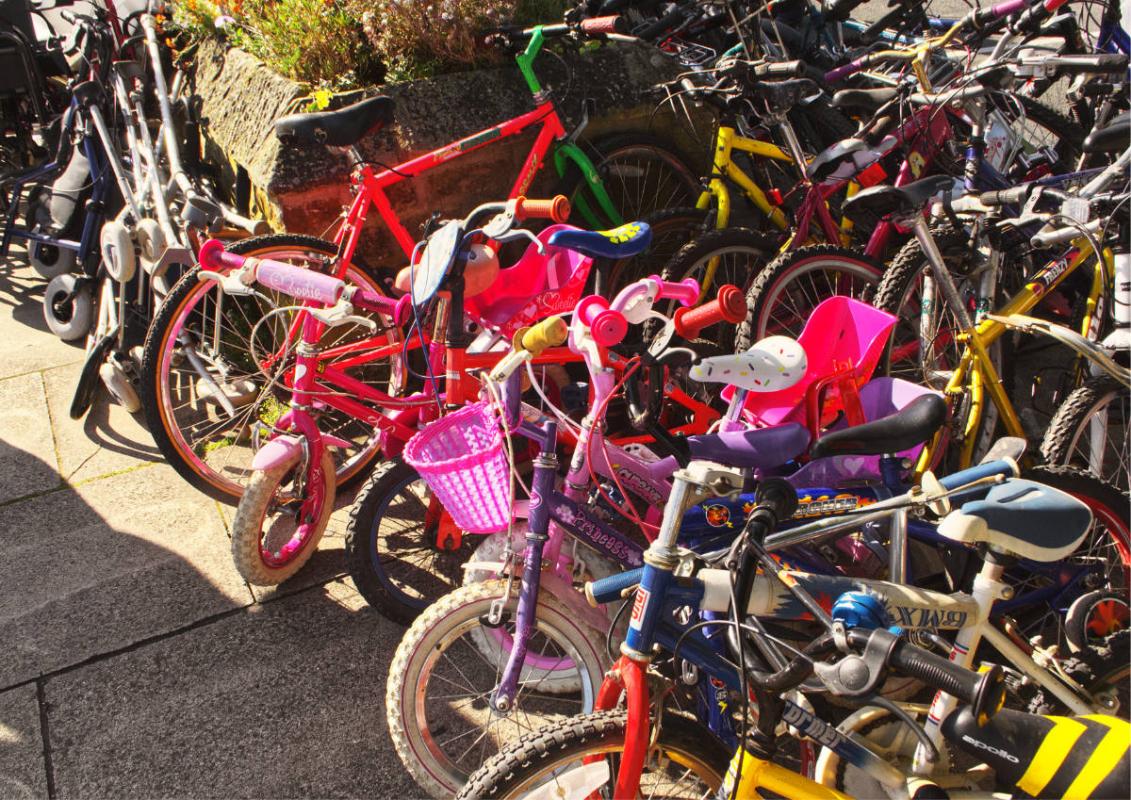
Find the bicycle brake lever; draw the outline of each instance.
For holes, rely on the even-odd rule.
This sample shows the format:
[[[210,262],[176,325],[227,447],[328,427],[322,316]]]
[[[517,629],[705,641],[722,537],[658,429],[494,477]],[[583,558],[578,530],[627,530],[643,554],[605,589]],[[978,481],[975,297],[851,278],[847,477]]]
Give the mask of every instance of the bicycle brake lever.
[[[333,306],[323,309],[317,309],[313,308],[307,309],[313,317],[329,327],[334,327],[349,324],[356,324],[364,326],[372,332],[377,330],[377,323],[373,319],[352,314],[353,306],[348,300],[342,300]]]
[[[541,240],[528,230],[519,228],[512,230],[499,236],[492,236],[491,238],[498,242],[503,243],[517,240],[525,238],[530,240],[535,246],[540,255],[545,252],[545,246]]]
[[[254,286],[246,284],[239,278],[237,273],[227,275],[217,272],[202,270],[198,272],[198,279],[202,282],[213,280],[220,286],[222,292],[227,295],[248,296],[256,294]]]

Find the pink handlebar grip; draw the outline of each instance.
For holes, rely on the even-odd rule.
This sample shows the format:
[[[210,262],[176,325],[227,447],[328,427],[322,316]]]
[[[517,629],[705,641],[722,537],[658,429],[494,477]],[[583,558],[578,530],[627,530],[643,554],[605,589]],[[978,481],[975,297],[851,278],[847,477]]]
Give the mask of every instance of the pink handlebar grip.
[[[1016,12],[1024,8],[1028,5],[1028,0],[1007,0],[992,7],[992,12],[995,18],[1003,17]]]
[[[657,299],[673,299],[678,301],[684,306],[689,306],[695,303],[699,296],[700,290],[698,282],[692,277],[679,282],[662,281],[659,276],[653,275],[649,279],[655,281],[659,287]]]
[[[619,344],[627,333],[627,321],[621,312],[609,308],[608,303],[605,299],[598,296],[589,296],[580,301],[574,314],[590,329],[590,335],[597,344],[603,347],[610,347]]]
[[[267,287],[300,300],[313,301],[329,305],[336,303],[341,296],[345,288],[344,282],[337,278],[319,273],[312,270],[268,259],[256,262],[256,278],[258,282]]]
[[[203,244],[198,252],[198,261],[205,270],[215,271],[224,268],[238,269],[243,266],[246,257],[227,252],[222,241],[215,239],[210,239]]]

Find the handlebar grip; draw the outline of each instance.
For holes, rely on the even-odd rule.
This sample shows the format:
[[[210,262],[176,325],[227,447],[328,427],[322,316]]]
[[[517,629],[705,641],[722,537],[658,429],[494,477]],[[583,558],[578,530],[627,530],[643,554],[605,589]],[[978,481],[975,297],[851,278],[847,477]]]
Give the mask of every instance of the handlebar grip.
[[[599,605],[611,602],[619,599],[625,590],[640,584],[645,569],[641,567],[621,573],[611,575],[595,581],[587,582],[585,586],[585,594],[591,605]]]
[[[1007,189],[985,192],[979,195],[979,201],[985,205],[990,206],[994,206],[1016,204],[1023,202],[1027,197],[1032,187],[1032,184],[1024,184]]]
[[[612,15],[608,16],[597,17],[583,20],[580,24],[581,32],[592,35],[601,34],[626,33],[626,28],[624,23],[619,15]]]
[[[550,199],[534,200],[521,196],[516,199],[515,208],[515,217],[520,220],[531,218],[538,219],[547,219],[557,223],[563,223],[567,221],[571,212],[570,200],[565,195],[558,195]]]
[[[541,354],[545,349],[562,345],[568,337],[568,324],[559,316],[554,316],[543,320],[522,333],[520,342],[522,349],[536,356]]]
[[[929,686],[958,698],[960,702],[971,706],[979,722],[983,724],[1001,708],[1005,699],[1004,676],[1000,666],[995,664],[987,671],[979,673],[958,665],[945,658],[901,640],[894,646],[889,663],[899,672],[922,681]]]
[[[643,40],[650,40],[658,36],[677,24],[687,16],[688,12],[685,7],[677,5],[675,8],[659,19],[637,30],[634,35]]]
[[[246,257],[227,252],[222,241],[215,239],[209,239],[200,248],[197,255],[198,263],[206,270],[215,271],[222,268],[237,269],[241,268],[244,264]]]
[[[1081,73],[1086,74],[1112,73],[1119,74],[1128,68],[1128,56],[1120,53],[1053,56],[1044,60],[1047,67],[1054,68],[1058,73],[1071,74]]]
[[[674,318],[675,332],[684,339],[695,339],[701,330],[724,321],[737,324],[746,319],[747,307],[742,292],[738,287],[729,284],[721,287],[715,300],[693,309],[683,308],[676,311]]]
[[[627,320],[621,312],[610,308],[607,302],[602,298],[595,296],[590,296],[579,302],[575,312],[576,316],[589,328],[592,339],[599,345],[603,347],[611,347],[620,343],[626,334],[628,325]]]
[[[319,302],[330,306],[337,302],[345,289],[345,283],[340,279],[305,268],[269,259],[255,261],[255,278],[262,285],[298,299]]]
[[[756,66],[753,71],[755,78],[793,78],[800,77],[804,74],[805,66],[804,62],[800,60],[793,60],[789,61],[773,62]]]
[[[679,282],[664,281],[659,276],[653,275],[649,279],[655,281],[658,285],[657,299],[673,299],[678,301],[684,306],[690,306],[698,299],[700,291],[699,283],[691,277]]]

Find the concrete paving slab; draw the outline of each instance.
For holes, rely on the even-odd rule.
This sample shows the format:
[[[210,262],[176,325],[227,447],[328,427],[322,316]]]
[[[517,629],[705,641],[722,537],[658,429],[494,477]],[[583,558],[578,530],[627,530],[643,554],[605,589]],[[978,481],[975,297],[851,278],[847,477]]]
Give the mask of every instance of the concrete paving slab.
[[[55,449],[41,375],[37,373],[0,380],[0,502],[55,488],[61,484],[55,461]]]
[[[232,565],[228,538],[213,503],[184,483],[169,467],[160,464],[8,505],[0,532],[0,550],[6,554],[0,565],[0,654],[0,688],[174,630],[223,611],[248,604],[253,599]]]
[[[0,339],[0,378],[7,377],[80,361],[83,356],[83,343],[69,344],[61,341],[48,330],[42,313],[42,299],[47,282],[28,266],[22,252],[13,252],[6,263],[0,261],[0,330],[4,331]]]
[[[363,600],[345,583],[334,583],[246,611],[169,639],[47,681],[55,784],[58,798],[113,797],[418,797],[421,793],[402,768],[388,741],[384,714],[384,690],[389,660],[403,630],[366,609]]]
[[[39,710],[35,686],[30,684],[0,693],[0,797],[21,800],[33,798],[44,798],[48,796],[44,763]]]
[[[74,389],[82,367],[81,363],[44,371],[43,375],[63,478],[72,484],[127,469],[145,463],[160,461],[161,457],[145,425],[141,414],[133,415],[110,399],[100,385],[98,398],[86,416],[80,420],[72,420],[69,415]]]

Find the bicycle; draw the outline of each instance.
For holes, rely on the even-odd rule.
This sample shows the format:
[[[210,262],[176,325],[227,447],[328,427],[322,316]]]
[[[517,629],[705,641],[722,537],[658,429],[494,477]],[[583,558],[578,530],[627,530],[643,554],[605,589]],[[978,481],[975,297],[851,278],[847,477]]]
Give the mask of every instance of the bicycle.
[[[767,791],[785,797],[845,798],[852,787],[868,796],[921,797],[961,786],[946,769],[942,740],[959,745],[997,770],[997,777],[1035,794],[1104,786],[1101,796],[1122,797],[1130,729],[1125,721],[1084,715],[1072,724],[1100,732],[1077,752],[1046,752],[1040,770],[1030,769],[1054,721],[1001,709],[1006,690],[1000,665],[978,674],[966,668],[972,656],[956,644],[949,660],[902,640],[923,619],[945,616],[955,598],[878,582],[826,586],[823,579],[786,569],[770,556],[773,526],[792,515],[797,503],[791,487],[768,482],[761,487],[755,508],[726,558],[727,569],[708,568],[673,547],[680,513],[675,513],[651,547],[649,561],[637,574],[611,577],[586,586],[592,602],[613,601],[632,591],[632,613],[618,661],[602,685],[602,705],[608,709],[624,693],[628,708],[569,719],[498,754],[472,777],[459,797],[592,796],[596,791],[626,798],[676,779],[690,796],[758,797]],[[984,591],[1000,579],[1000,564],[991,563],[1011,551],[1044,549],[1043,558],[1071,550],[1086,531],[1087,509],[1067,495],[1023,481],[1001,481],[1001,463],[985,465],[892,504],[949,504],[950,498],[978,496],[944,518],[943,530],[958,541],[983,541],[995,555],[983,569],[982,597],[959,599],[977,609],[993,601]],[[743,710],[753,699],[757,712],[727,765],[724,746],[665,707],[672,679],[646,670],[658,651],[682,656],[682,677],[701,679],[703,672],[741,694]],[[894,763],[875,736],[865,736],[859,722],[832,727],[804,698],[817,691],[853,698],[895,721],[915,747],[913,761]],[[743,490],[745,477],[715,464],[696,462],[680,474],[673,497],[682,507]],[[906,709],[877,697],[888,668],[937,690],[925,731]],[[791,737],[809,737],[823,749],[813,780],[775,763],[779,734],[788,731]],[[801,649],[781,647],[762,620],[803,611],[823,632]],[[1060,518],[1067,528],[1039,542],[1016,501],[1021,495]],[[1103,740],[1115,755],[1073,780]],[[717,613],[692,626],[672,610],[688,607]],[[711,640],[726,639],[725,658]],[[970,524],[994,518],[992,529]],[[1062,775],[1057,770],[1068,763],[1077,768]],[[987,748],[987,742],[1001,743],[1005,750]]]
[[[355,165],[350,177],[354,197],[331,242],[286,234],[250,240],[240,246],[239,253],[306,265],[377,292],[387,292],[387,282],[369,270],[357,256],[357,247],[367,215],[375,209],[410,262],[416,243],[390,203],[385,190],[415,176],[524,131],[538,131],[509,195],[524,196],[551,149],[558,173],[578,172],[590,210],[618,219],[637,216],[634,204],[647,203],[661,173],[694,188],[694,181],[678,157],[644,139],[604,155],[603,169],[644,176],[639,195],[622,197],[626,208],[616,209],[601,173],[575,141],[578,131],[567,133],[550,90],[544,89],[532,68],[547,39],[613,31],[614,22],[606,19],[576,26],[562,24],[506,33],[507,38],[529,40],[515,59],[537,107],[511,120],[395,166],[378,170],[355,147],[364,136],[393,121],[393,102],[378,96],[337,111],[292,116],[278,121],[275,133],[288,142],[323,144],[344,150]],[[250,453],[240,432],[257,419],[273,415],[271,404],[254,375],[236,367],[247,358],[240,351],[251,328],[267,309],[251,297],[224,307],[214,284],[200,282],[192,270],[174,287],[149,328],[143,355],[142,400],[148,426],[165,459],[192,485],[214,498],[227,501],[240,497]],[[383,388],[392,396],[407,386],[402,364],[380,363],[380,353],[391,355],[400,334],[393,330],[368,343],[359,330],[340,329],[338,335],[351,341],[358,357],[350,367],[359,381]],[[363,475],[380,453],[379,437],[328,410],[327,428],[342,428],[342,438],[350,441],[335,457],[340,486]],[[281,338],[269,349],[281,352],[298,330],[297,322],[274,332]],[[367,372],[359,371],[368,348]]]

